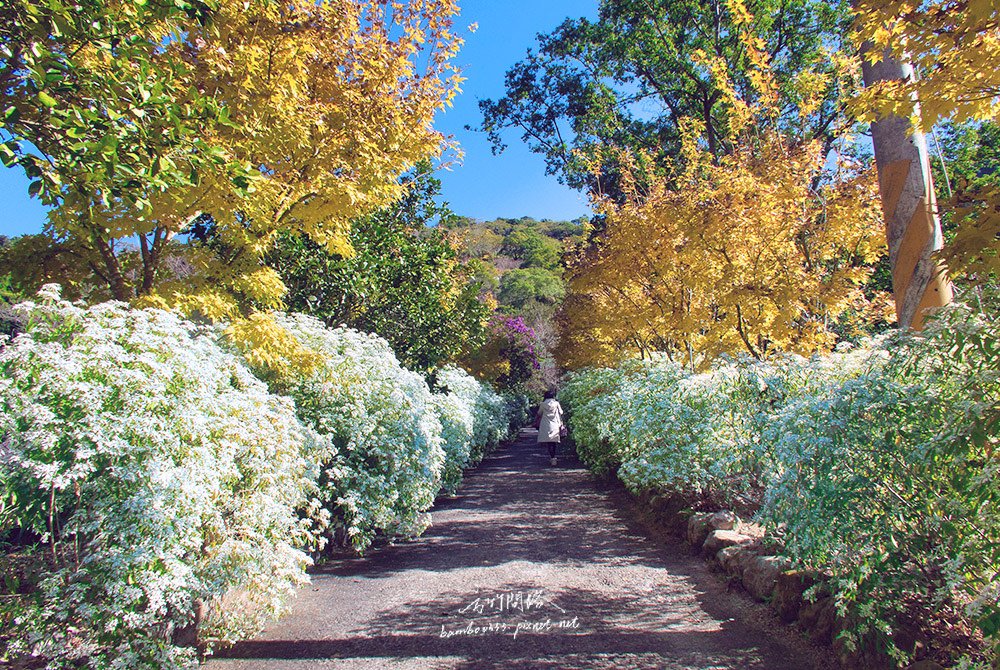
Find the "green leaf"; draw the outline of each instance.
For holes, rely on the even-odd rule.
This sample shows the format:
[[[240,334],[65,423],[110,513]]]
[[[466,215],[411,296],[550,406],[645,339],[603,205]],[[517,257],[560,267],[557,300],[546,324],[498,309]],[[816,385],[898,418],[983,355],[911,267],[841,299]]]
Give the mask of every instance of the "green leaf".
[[[13,166],[17,159],[17,155],[10,145],[12,143],[4,143],[0,145],[0,162],[2,162],[4,166],[9,167]]]
[[[38,95],[38,99],[40,103],[46,107],[51,108],[58,106],[58,100],[44,91],[39,91]]]
[[[116,152],[118,141],[113,135],[107,135],[100,141],[99,148],[102,154],[109,155],[113,154]]]
[[[979,626],[985,637],[989,638],[995,636],[1000,630],[1000,609],[995,609],[987,615],[981,618],[979,622]]]
[[[22,161],[26,176],[30,179],[41,178],[42,172],[39,166],[37,157],[31,156],[26,156]]]

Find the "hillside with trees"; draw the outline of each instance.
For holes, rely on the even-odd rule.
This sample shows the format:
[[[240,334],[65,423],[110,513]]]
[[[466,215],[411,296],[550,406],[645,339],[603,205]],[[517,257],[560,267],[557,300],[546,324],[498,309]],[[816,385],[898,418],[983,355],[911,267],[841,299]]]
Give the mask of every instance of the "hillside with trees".
[[[487,379],[502,380],[503,384],[522,385],[536,396],[555,386],[560,373],[554,357],[558,339],[554,318],[561,307],[566,291],[564,277],[566,256],[583,240],[586,224],[584,220],[569,221],[499,218],[489,221],[477,221],[457,216],[445,225],[459,241],[462,257],[475,274],[484,300],[495,307],[498,318],[494,320],[491,336],[481,349],[469,352],[466,361],[470,368]]]

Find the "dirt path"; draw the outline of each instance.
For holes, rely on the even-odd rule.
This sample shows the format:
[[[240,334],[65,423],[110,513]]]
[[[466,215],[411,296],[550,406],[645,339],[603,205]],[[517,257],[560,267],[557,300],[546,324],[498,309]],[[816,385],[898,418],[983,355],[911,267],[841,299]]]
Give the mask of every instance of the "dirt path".
[[[525,432],[517,443],[502,449],[468,477],[457,498],[443,501],[433,510],[433,526],[417,541],[384,548],[363,559],[343,561],[316,570],[312,585],[298,594],[291,612],[254,640],[241,643],[207,665],[210,670],[236,670],[264,668],[664,668],[801,670],[827,668],[829,661],[744,596],[734,593],[681,543],[662,544],[647,537],[622,493],[600,489],[574,458],[565,458],[554,468],[534,443],[534,434]]]

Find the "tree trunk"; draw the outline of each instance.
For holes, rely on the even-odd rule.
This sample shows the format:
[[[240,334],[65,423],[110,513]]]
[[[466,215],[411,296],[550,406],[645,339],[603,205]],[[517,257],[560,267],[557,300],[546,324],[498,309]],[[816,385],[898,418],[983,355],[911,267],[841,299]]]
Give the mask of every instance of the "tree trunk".
[[[93,244],[101,256],[105,266],[108,286],[112,294],[113,299],[122,302],[128,302],[131,296],[121,271],[120,263],[109,242],[95,236],[93,240]]]
[[[943,243],[930,169],[926,140],[922,132],[912,126],[909,119],[891,115],[872,123],[872,135],[887,237],[897,317],[900,328],[922,329],[925,310],[949,304],[952,299],[951,287],[943,267],[932,255]],[[878,82],[913,78],[913,68],[886,53],[880,62],[870,64],[863,58],[864,85],[870,86]],[[867,41],[862,47],[862,55],[873,47]],[[914,114],[919,114],[919,103],[914,99]]]
[[[158,273],[163,242],[169,237],[162,227],[155,227],[153,234],[153,240],[151,245],[144,233],[139,235],[141,257],[142,261],[142,280],[137,292],[137,296],[145,296],[151,293]]]
[[[89,210],[85,210],[81,215],[81,222],[83,226],[90,234],[92,248],[98,252],[105,266],[105,273],[103,273],[114,300],[125,302],[130,300],[129,291],[121,271],[121,265],[118,258],[114,252],[111,242],[103,238],[97,231],[91,222]]]

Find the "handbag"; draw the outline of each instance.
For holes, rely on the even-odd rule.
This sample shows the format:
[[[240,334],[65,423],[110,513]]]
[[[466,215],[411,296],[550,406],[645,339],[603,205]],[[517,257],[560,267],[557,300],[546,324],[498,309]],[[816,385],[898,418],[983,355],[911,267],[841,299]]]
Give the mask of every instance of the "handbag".
[[[561,424],[559,431],[560,437],[567,437],[568,433],[568,429],[564,423],[562,426]]]

